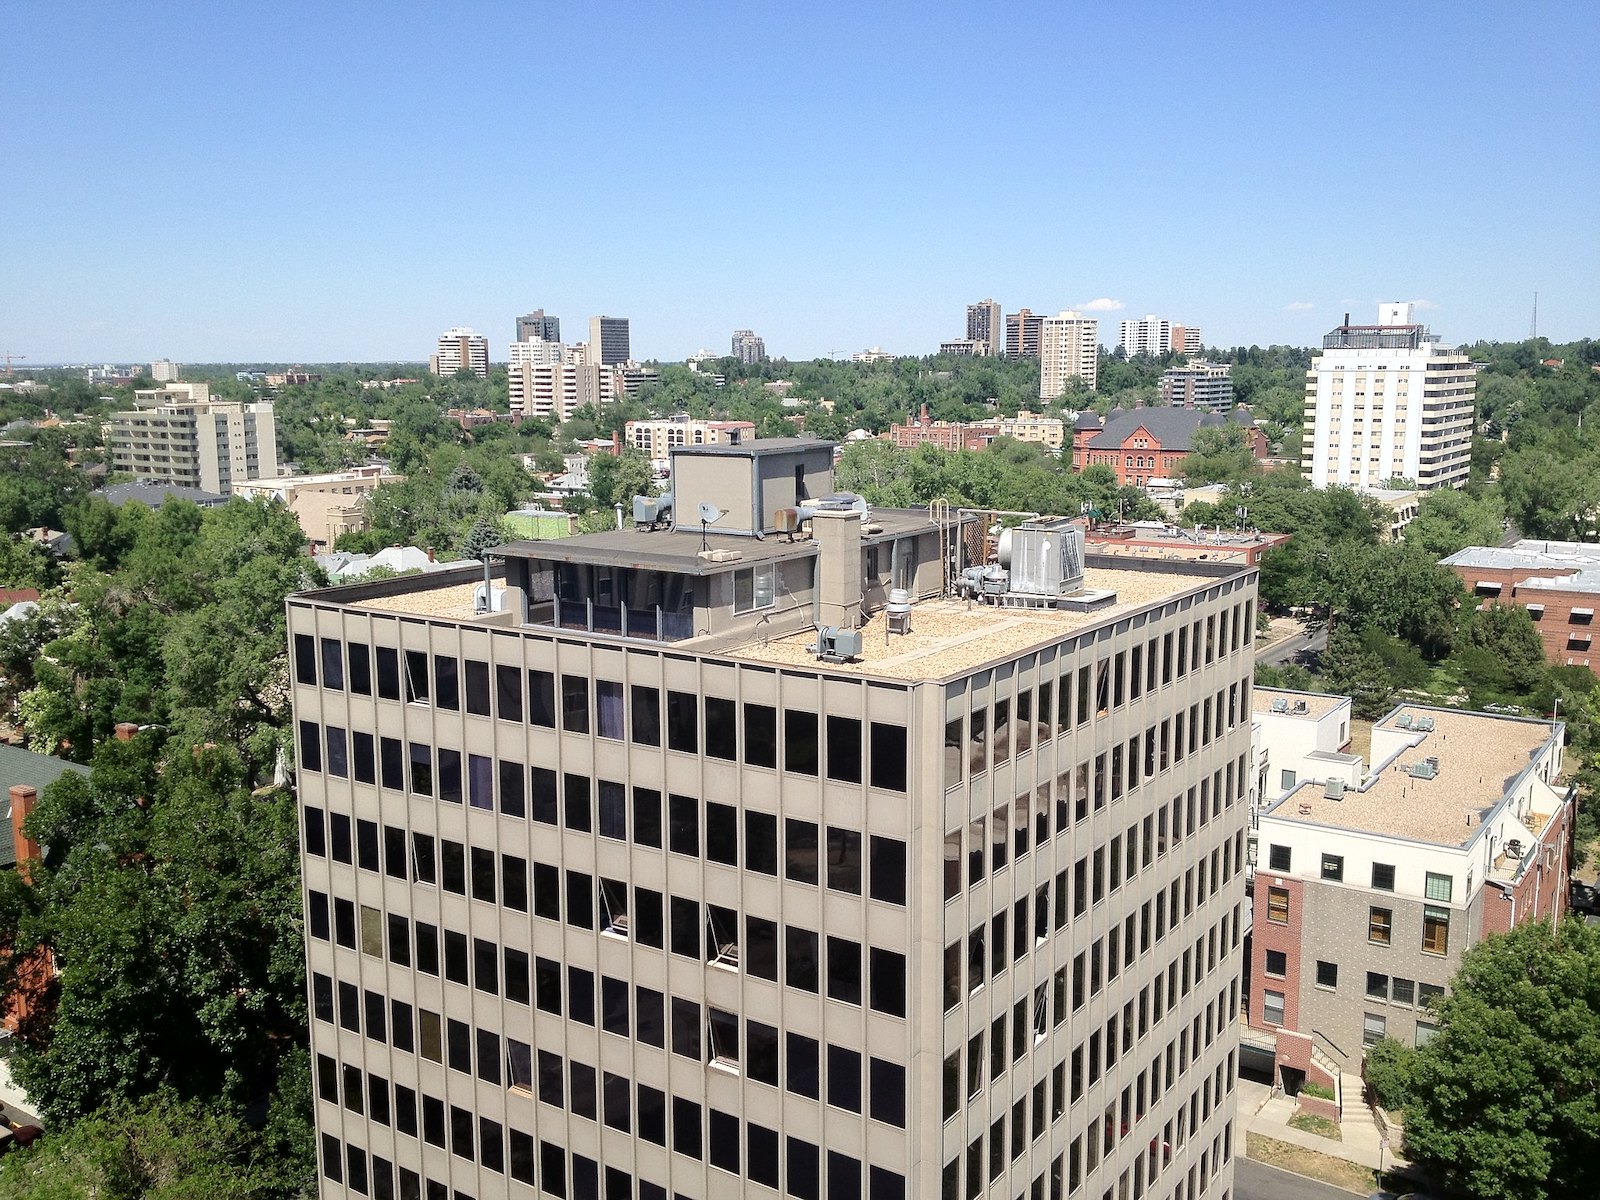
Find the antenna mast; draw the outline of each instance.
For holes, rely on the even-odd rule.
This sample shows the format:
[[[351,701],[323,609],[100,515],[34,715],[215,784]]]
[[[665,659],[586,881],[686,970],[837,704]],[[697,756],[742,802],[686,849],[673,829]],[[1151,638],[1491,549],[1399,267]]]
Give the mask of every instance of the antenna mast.
[[[1537,338],[1537,300],[1538,294],[1536,290],[1533,297],[1532,319],[1530,333],[1530,340]]]

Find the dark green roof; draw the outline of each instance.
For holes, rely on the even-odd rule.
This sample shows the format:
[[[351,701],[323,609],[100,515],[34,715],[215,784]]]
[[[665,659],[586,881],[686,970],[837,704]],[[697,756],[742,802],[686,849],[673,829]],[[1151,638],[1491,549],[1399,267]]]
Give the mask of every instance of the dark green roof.
[[[10,815],[9,788],[16,785],[33,786],[41,795],[47,786],[69,771],[88,776],[90,772],[88,767],[50,756],[34,753],[19,747],[0,744],[0,796],[3,800],[8,820]],[[0,837],[0,868],[9,867],[15,864],[15,847],[8,828]]]

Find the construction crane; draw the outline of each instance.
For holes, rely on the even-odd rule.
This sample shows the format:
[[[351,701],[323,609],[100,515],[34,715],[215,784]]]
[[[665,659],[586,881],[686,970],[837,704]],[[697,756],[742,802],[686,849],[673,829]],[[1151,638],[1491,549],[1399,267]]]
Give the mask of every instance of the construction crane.
[[[1,352],[5,358],[6,368],[5,373],[8,378],[13,376],[14,373],[12,365],[13,361],[26,361],[27,355],[14,354],[10,352]]]

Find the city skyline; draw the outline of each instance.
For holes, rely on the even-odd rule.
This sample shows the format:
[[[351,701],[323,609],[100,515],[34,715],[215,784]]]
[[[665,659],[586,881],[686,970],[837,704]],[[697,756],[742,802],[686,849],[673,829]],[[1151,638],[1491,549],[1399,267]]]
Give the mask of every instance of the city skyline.
[[[314,39],[301,5],[259,11],[109,13],[82,5],[17,15],[5,92],[12,130],[5,252],[15,286],[0,307],[0,345],[33,365],[64,361],[407,361],[452,324],[496,332],[536,304],[575,321],[602,311],[630,316],[639,359],[679,360],[737,327],[759,328],[776,354],[796,360],[880,345],[902,354],[932,353],[972,298],[992,295],[1007,312],[1081,310],[1109,322],[1150,312],[1184,314],[1203,326],[1208,344],[1315,344],[1344,314],[1403,296],[1450,342],[1527,337],[1537,291],[1540,333],[1560,342],[1600,333],[1600,286],[1586,267],[1600,255],[1600,161],[1591,138],[1600,87],[1581,57],[1600,29],[1600,12],[1572,3],[1541,8],[1538,20],[1475,4],[1446,26],[1432,13],[1384,11],[1381,27],[1354,9],[1333,29],[1315,14],[1265,9],[1204,14],[1160,4],[1137,25],[1139,72],[1116,50],[1134,36],[1122,11],[1043,13],[1027,40],[1009,36],[998,11],[955,9],[950,22],[907,20],[903,10],[755,14],[736,54],[708,58],[723,11],[543,14],[547,35],[575,52],[531,69],[500,21],[463,19],[467,37],[440,46],[419,12],[376,23],[360,11],[318,12]],[[1033,98],[1041,152],[1017,160],[1008,140],[977,141],[952,159],[943,100],[956,68]],[[537,104],[555,126],[605,129],[607,152],[483,156],[481,146],[516,144],[519,115]],[[191,67],[182,88],[136,89],[103,65],[183,44]],[[1159,123],[1182,111],[1187,134],[1156,151],[1115,151],[1082,110],[1124,123]],[[684,149],[726,141],[784,147],[781,164],[686,157]],[[984,212],[993,236],[955,243],[942,235],[953,212]],[[266,62],[285,87],[239,88],[234,72],[242,57]],[[1061,73],[1058,52],[1067,42],[1103,48]],[[1461,157],[1464,171],[1421,170],[1434,154]],[[619,164],[650,188],[614,187]],[[772,89],[777,77],[805,78],[806,87]]]

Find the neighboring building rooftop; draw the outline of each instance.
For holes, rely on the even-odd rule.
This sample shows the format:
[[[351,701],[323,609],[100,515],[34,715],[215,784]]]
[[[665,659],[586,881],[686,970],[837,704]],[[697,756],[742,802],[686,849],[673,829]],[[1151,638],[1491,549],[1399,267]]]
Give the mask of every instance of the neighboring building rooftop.
[[[1477,568],[1516,571],[1549,571],[1553,574],[1528,577],[1517,584],[1518,588],[1553,589],[1600,593],[1600,544],[1522,539],[1508,547],[1468,547],[1442,560],[1440,565],[1467,570]]]
[[[129,483],[111,485],[93,493],[118,507],[132,501],[154,508],[159,507],[169,498],[193,502],[202,507],[215,507],[226,503],[229,497],[197,488],[141,480]]]
[[[1351,705],[1350,697],[1308,692],[1257,687],[1252,690],[1252,710],[1256,713],[1316,720],[1341,707]]]
[[[7,818],[11,817],[9,789],[13,786],[27,786],[35,788],[39,793],[66,773],[73,772],[87,777],[90,773],[89,768],[66,760],[32,752],[25,749],[0,743],[0,802],[5,805]],[[0,867],[10,867],[16,863],[16,850],[13,837],[2,837],[0,841]]]
[[[1160,448],[1167,451],[1189,451],[1194,434],[1202,427],[1224,426],[1231,423],[1253,426],[1253,418],[1241,409],[1225,415],[1184,408],[1162,407],[1146,407],[1127,410],[1112,410],[1101,432],[1086,439],[1086,446],[1093,449],[1118,448],[1142,426],[1160,443]],[[1074,427],[1080,431],[1092,426],[1078,424]]]
[[[1289,792],[1264,815],[1280,819],[1400,838],[1441,846],[1465,846],[1476,837],[1485,818],[1510,794],[1541,751],[1562,734],[1561,723],[1402,704],[1377,723],[1374,731],[1386,731],[1406,739],[1402,749],[1374,767],[1361,787],[1345,789],[1339,798],[1329,798],[1321,784],[1307,782]],[[1434,778],[1412,775],[1413,766],[1437,759]]]

